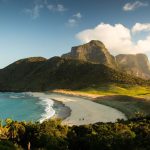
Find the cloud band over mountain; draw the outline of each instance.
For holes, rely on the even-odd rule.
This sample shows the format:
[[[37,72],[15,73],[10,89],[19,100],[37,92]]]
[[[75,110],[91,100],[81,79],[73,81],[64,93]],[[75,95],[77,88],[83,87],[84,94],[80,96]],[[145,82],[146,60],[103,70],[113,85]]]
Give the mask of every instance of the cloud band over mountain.
[[[103,42],[113,54],[124,53],[133,53],[131,54],[140,53],[145,53],[150,52],[150,34],[148,34],[145,38],[140,40],[134,41],[134,36],[133,32],[142,31],[150,31],[150,29],[149,24],[136,24],[130,29],[126,27],[122,24],[117,24],[113,25],[109,24],[101,23],[100,24],[95,27],[96,28],[88,29],[84,30],[80,32],[76,35],[77,39],[78,39],[83,43],[90,42],[88,41],[95,40],[99,40]]]

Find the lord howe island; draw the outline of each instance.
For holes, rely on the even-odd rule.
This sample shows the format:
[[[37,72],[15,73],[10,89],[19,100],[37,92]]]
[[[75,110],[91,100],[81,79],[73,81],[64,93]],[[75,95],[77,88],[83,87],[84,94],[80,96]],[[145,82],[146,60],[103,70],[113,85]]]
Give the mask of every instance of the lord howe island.
[[[150,36],[149,9],[150,5],[148,1],[124,1],[92,0],[94,1],[79,0],[70,2],[66,0],[61,1],[45,0],[17,0],[13,1],[7,0],[0,0],[1,23],[0,32],[0,53],[1,51],[0,61],[0,150],[150,150],[150,64],[149,60],[150,56]]]

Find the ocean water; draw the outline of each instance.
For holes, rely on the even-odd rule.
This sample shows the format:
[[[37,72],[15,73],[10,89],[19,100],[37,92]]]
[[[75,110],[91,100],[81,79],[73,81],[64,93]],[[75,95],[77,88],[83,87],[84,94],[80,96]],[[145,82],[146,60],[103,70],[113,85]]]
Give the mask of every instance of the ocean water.
[[[0,92],[0,119],[6,120],[4,119],[9,118],[10,118],[14,120],[21,121],[37,121],[42,122],[46,119],[48,119],[54,115],[57,109],[54,108],[56,108],[56,104],[54,107],[54,102],[53,100],[40,97],[35,97],[31,94],[33,93],[20,93],[4,92]]]

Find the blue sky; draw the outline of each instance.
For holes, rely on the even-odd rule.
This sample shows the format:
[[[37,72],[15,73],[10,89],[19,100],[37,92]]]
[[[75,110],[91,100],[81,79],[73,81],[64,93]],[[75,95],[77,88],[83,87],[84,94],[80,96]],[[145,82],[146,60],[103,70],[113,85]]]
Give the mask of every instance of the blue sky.
[[[1,51],[0,60],[0,68],[1,68],[19,59],[32,56],[42,56],[48,58],[57,55],[59,56],[64,53],[70,51],[71,47],[83,43],[85,43],[92,39],[97,39],[102,41],[109,49],[113,54],[122,53],[132,53],[141,52],[145,53],[149,55],[150,49],[150,26],[150,6],[149,1],[143,0],[139,1],[133,0],[0,0],[0,53]]]

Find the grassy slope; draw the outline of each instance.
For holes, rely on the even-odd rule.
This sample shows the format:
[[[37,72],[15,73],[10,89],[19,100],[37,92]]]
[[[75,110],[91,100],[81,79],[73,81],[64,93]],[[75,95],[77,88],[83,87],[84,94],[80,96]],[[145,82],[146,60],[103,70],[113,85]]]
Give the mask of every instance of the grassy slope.
[[[131,86],[126,84],[122,85],[116,84],[102,84],[102,85],[94,87],[91,87],[80,90],[80,92],[92,94],[107,95],[123,95],[132,96],[141,97],[150,96],[150,87],[146,86]]]
[[[95,101],[96,102],[110,106],[119,110],[126,114],[127,117],[130,118],[135,117],[136,113],[141,113],[145,115],[150,115],[150,87],[138,86],[134,86],[114,84],[109,84],[111,85],[102,85],[98,87],[92,87],[84,89],[81,89],[79,92],[83,93],[100,95],[100,97],[96,98]]]
[[[135,117],[136,115],[137,114],[150,115],[150,101],[145,101],[144,99],[140,98],[132,97],[124,95],[116,95],[114,96],[107,96],[101,97],[97,99],[96,98],[96,102],[109,106],[110,106],[119,110],[125,114],[129,118]]]

